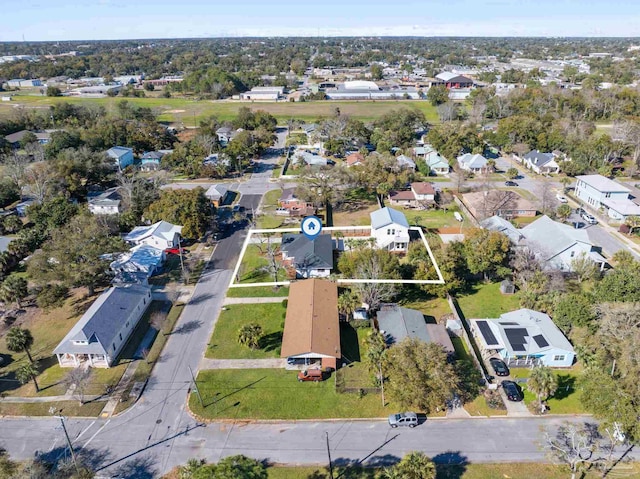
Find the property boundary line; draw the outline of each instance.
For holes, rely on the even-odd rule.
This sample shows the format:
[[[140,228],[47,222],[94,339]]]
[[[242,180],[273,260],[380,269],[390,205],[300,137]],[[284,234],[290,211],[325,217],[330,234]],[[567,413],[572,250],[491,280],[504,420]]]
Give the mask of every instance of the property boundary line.
[[[275,229],[250,229],[245,239],[228,288],[269,287],[289,286],[292,281],[265,282],[255,283],[236,283],[240,267],[245,254],[248,247],[251,243],[251,239],[254,234],[285,233],[295,233],[300,232],[300,228],[279,228]],[[334,280],[339,284],[354,284],[358,283],[373,284],[445,284],[443,276],[434,255],[422,230],[420,227],[409,227],[409,230],[418,232],[438,276],[438,280],[402,280],[380,279],[342,278]],[[322,231],[367,230],[372,228],[369,226],[339,226],[337,227],[324,227]]]

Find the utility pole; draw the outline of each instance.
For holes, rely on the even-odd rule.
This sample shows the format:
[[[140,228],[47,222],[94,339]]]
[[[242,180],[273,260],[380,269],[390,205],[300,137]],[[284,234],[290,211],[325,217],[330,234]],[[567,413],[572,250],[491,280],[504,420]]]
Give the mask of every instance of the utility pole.
[[[64,416],[53,416],[55,417],[59,419],[60,419],[62,427],[72,459],[73,462],[77,473],[80,474],[80,471],[77,462],[74,450],[69,436],[66,428],[64,420]]]
[[[185,276],[185,272],[183,258],[183,252],[181,244],[181,237],[182,236],[178,235],[179,249],[179,254],[181,266],[181,272],[182,270],[183,279]]]
[[[329,439],[328,433],[329,432],[325,431],[326,436],[326,440],[327,450],[329,462],[329,471],[330,479],[334,479],[332,462],[330,450]]]
[[[192,370],[190,366],[188,366],[192,380],[193,384],[193,390],[196,394],[199,400],[199,402],[202,408],[204,408],[204,404],[201,396]]]

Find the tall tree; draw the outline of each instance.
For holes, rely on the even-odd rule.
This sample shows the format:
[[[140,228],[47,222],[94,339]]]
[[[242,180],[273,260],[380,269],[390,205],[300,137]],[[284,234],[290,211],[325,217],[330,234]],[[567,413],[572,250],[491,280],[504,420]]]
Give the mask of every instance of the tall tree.
[[[374,375],[377,384],[379,384],[381,388],[381,395],[382,405],[385,405],[384,385],[385,381],[385,374],[384,369],[387,350],[387,345],[384,336],[379,332],[374,331],[370,332],[365,340],[367,346],[366,353],[366,361],[369,367],[369,369]]]
[[[160,198],[149,205],[144,214],[145,218],[152,222],[156,222],[162,220],[183,226],[182,235],[187,238],[199,238],[203,237],[210,226],[213,219],[213,208],[210,202],[204,194],[204,189],[200,188],[190,190],[163,190],[160,194]]]
[[[558,385],[557,378],[549,367],[543,366],[538,366],[532,370],[529,378],[527,382],[527,388],[533,392],[536,396],[538,404],[542,407],[542,402],[546,400],[556,392]]]
[[[402,408],[414,408],[428,413],[445,409],[447,401],[451,399],[459,390],[459,379],[454,368],[448,361],[446,352],[440,345],[433,343],[427,343],[415,338],[407,338],[389,350],[387,354],[386,369],[389,380],[387,389],[393,400]]]
[[[437,106],[442,104],[448,101],[449,97],[449,92],[445,85],[436,85],[429,88],[427,92],[427,100],[429,100],[433,106]]]
[[[482,273],[485,280],[505,274],[505,266],[510,250],[510,243],[508,238],[501,233],[477,228],[473,228],[465,234],[464,249],[469,269],[472,274],[477,274]]]
[[[33,381],[35,388],[36,392],[40,391],[38,383],[36,378],[39,373],[37,363],[28,363],[30,364],[25,364],[16,370],[16,377],[19,382],[24,385],[30,381]]]
[[[8,331],[5,339],[8,349],[13,352],[25,351],[29,360],[33,365],[34,361],[30,353],[30,349],[34,341],[30,330],[15,326]]]
[[[398,464],[385,469],[384,478],[421,479],[436,479],[436,464],[422,452],[413,451],[404,456]]]
[[[27,297],[28,293],[27,282],[23,277],[12,274],[0,283],[0,298],[4,303],[15,302],[17,308],[21,308],[21,300]]]

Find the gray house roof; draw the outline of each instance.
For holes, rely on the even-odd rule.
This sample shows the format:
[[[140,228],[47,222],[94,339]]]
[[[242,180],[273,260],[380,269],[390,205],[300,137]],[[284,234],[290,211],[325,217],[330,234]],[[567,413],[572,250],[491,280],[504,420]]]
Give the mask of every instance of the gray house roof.
[[[397,224],[408,228],[409,224],[404,214],[397,210],[385,206],[384,208],[376,210],[370,213],[371,225],[373,229],[379,229],[391,224]]]
[[[0,253],[8,250],[8,247],[9,243],[14,239],[9,237],[4,236],[0,236]]]
[[[100,295],[54,350],[53,354],[108,354],[109,347],[114,341],[116,335],[121,330],[124,323],[133,311],[139,304],[143,297],[148,297],[147,306],[150,302],[150,288],[142,285],[132,285],[124,287],[114,287],[110,288]],[[74,344],[73,341],[88,341],[88,344]]]
[[[154,160],[160,161],[163,157],[166,154],[160,151],[149,151],[151,152],[146,152],[141,156],[141,160],[145,160],[149,161]]]
[[[416,338],[428,343],[436,343],[441,345],[448,353],[454,353],[453,345],[443,325],[433,324],[427,324],[422,313],[416,310],[402,307],[395,304],[383,304],[377,315],[377,319],[380,331],[384,333],[386,341],[391,344],[395,344],[400,342],[406,338]]]
[[[293,257],[295,266],[307,269],[333,269],[333,242],[330,234],[321,234],[312,241],[302,234],[284,234],[282,238],[281,250],[286,253],[288,257]]]
[[[116,146],[111,148],[106,152],[108,156],[114,159],[118,159],[124,156],[129,153],[133,153],[133,149],[131,148],[119,146]]]
[[[416,166],[415,162],[409,157],[405,155],[399,155],[396,159],[397,162],[400,167],[402,167],[415,168]]]
[[[121,196],[119,192],[119,187],[115,187],[104,191],[95,196],[93,196],[88,199],[88,204],[96,206],[118,206],[121,200]]]
[[[225,185],[221,184],[214,184],[209,187],[205,193],[206,197],[212,200],[219,200],[227,194],[228,189]]]
[[[474,154],[466,153],[456,159],[461,166],[465,166],[472,169],[479,168],[486,168],[488,160],[483,156],[479,154]]]
[[[523,238],[523,234],[511,223],[505,219],[496,215],[495,215],[480,222],[480,226],[491,231],[497,231],[507,236],[513,244],[517,244]]]
[[[601,175],[583,175],[575,177],[577,180],[582,181],[597,190],[601,192],[630,192],[630,190],[624,186],[612,180]]]
[[[165,240],[173,241],[175,234],[180,234],[183,226],[174,225],[165,221],[159,221],[159,222],[146,226],[138,226],[122,238],[126,241],[135,242],[141,241],[150,236],[156,236]]]
[[[538,150],[533,150],[524,155],[524,159],[528,160],[534,165],[541,167],[550,162],[554,159],[554,155],[551,153],[545,153]]]
[[[543,216],[520,230],[531,250],[542,253],[546,260],[552,258],[571,247],[576,243],[580,242],[588,245],[592,245],[585,229],[577,229],[567,225],[554,221],[544,214]]]

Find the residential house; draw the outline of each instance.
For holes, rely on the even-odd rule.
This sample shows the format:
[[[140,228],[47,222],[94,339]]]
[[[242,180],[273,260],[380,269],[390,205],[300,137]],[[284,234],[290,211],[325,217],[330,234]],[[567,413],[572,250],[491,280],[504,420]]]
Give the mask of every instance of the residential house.
[[[283,263],[288,267],[295,270],[295,278],[307,278],[328,277],[334,267],[333,246],[333,241],[330,234],[322,234],[311,240],[302,234],[283,234],[282,239],[281,248]]]
[[[537,212],[536,206],[514,191],[506,190],[493,190],[489,191],[482,191],[467,193],[461,195],[462,201],[470,212],[476,219],[481,220],[496,215],[508,219],[516,217],[534,217]]]
[[[382,304],[377,314],[378,329],[383,336],[388,345],[393,345],[401,342],[406,338],[416,338],[426,343],[435,343],[440,345],[448,354],[453,355],[455,350],[451,340],[444,325],[432,323],[427,323],[422,312],[412,309],[401,307],[396,304]]]
[[[470,319],[471,329],[486,357],[496,354],[512,366],[539,364],[552,367],[569,367],[573,364],[575,357],[575,351],[570,343],[560,330],[546,314],[528,309],[521,309],[506,313],[495,319]]]
[[[182,226],[174,225],[165,221],[161,221],[147,226],[137,226],[122,239],[127,242],[136,245],[146,244],[153,247],[160,249],[174,248],[179,247],[181,235]]]
[[[312,203],[305,201],[297,196],[295,193],[295,188],[284,189],[278,201],[279,208],[287,210],[290,216],[306,216],[315,214],[316,209]]]
[[[152,151],[146,152],[140,157],[140,165],[141,170],[146,171],[153,171],[159,169],[162,158],[165,156],[165,153],[160,151]]]
[[[416,169],[416,165],[414,161],[409,157],[405,155],[399,155],[396,159],[397,164],[400,169],[407,169],[413,171],[417,170]]]
[[[36,140],[39,144],[47,144],[50,140],[51,135],[51,131],[45,131],[41,132],[37,131],[22,130],[5,136],[5,140],[14,148],[19,148],[21,142],[26,135],[30,133],[34,133]]]
[[[410,240],[409,233],[409,224],[404,214],[397,210],[386,207],[376,210],[370,213],[371,225],[371,236],[375,239],[377,248],[384,249],[394,252],[406,252],[408,248]]]
[[[601,175],[584,175],[576,177],[575,195],[583,202],[595,210],[605,210],[611,219],[623,222],[628,216],[640,216],[640,206],[633,201],[630,196],[630,189],[620,184]]]
[[[425,152],[424,158],[425,164],[429,167],[430,171],[437,175],[444,175],[448,174],[450,170],[450,166],[446,159],[440,155],[437,151],[433,150]]]
[[[550,269],[555,269],[568,272],[572,271],[574,261],[584,256],[600,266],[601,271],[607,263],[606,259],[602,256],[590,241],[587,231],[583,229],[577,229],[569,225],[557,222],[545,215],[530,224],[519,230],[522,235],[529,250],[534,253],[541,262]]]
[[[310,123],[312,124],[306,124],[302,125],[301,129],[303,130],[307,137],[307,144],[312,144],[314,139],[314,136],[318,130],[318,125],[314,123]]]
[[[225,204],[229,199],[230,195],[230,191],[225,184],[213,184],[206,190],[205,195],[211,202],[215,207],[218,207]]]
[[[553,153],[540,152],[539,150],[533,150],[523,156],[522,161],[523,165],[539,174],[560,173],[560,166],[556,160],[557,156]]]
[[[126,285],[128,286],[111,287],[101,294],[53,351],[56,356],[61,367],[77,367],[86,362],[92,367],[108,368],[112,365],[151,303],[151,290],[148,286],[140,285]]]
[[[474,154],[466,153],[457,158],[458,165],[461,169],[473,173],[480,173],[486,170],[488,160],[483,156],[479,154]]]
[[[340,330],[339,322],[337,285],[326,280],[316,279],[309,279],[295,282],[290,285],[280,357],[289,359],[302,361],[306,364],[316,364],[318,367],[336,369],[341,355]]]
[[[26,217],[27,215],[28,208],[35,203],[35,200],[31,199],[27,199],[17,204],[15,207],[16,212],[19,217]]]
[[[232,141],[235,136],[244,129],[239,129],[235,130],[228,126],[224,126],[216,129],[216,135],[221,146],[225,146],[231,141]]]
[[[524,239],[523,233],[507,220],[499,216],[494,215],[479,222],[482,228],[501,233],[508,237],[513,245],[519,245]]]
[[[451,72],[445,72],[440,73],[435,76],[435,80],[431,85],[445,85],[449,89],[472,88],[475,82],[470,78]]]
[[[302,164],[308,166],[312,166],[317,167],[326,166],[331,163],[328,159],[320,155],[304,150],[298,150],[293,156],[292,160],[291,160],[294,165]]]
[[[161,272],[163,264],[166,258],[165,250],[145,244],[142,244],[132,247],[129,252],[120,255],[109,266],[118,278],[115,282],[139,282],[146,283],[149,277]],[[122,280],[122,276],[126,276],[127,280]],[[128,281],[132,276],[135,281]]]
[[[411,184],[411,189],[406,191],[391,191],[388,197],[391,205],[412,208],[426,208],[434,203],[435,201],[436,192],[432,184],[423,182],[415,182]]]
[[[116,146],[111,148],[106,152],[109,157],[113,160],[117,168],[121,170],[134,163],[133,149],[131,148],[119,146]]]
[[[365,158],[363,154],[359,152],[355,152],[346,156],[345,161],[347,167],[358,166],[360,166],[364,164],[365,160]]]
[[[88,205],[89,211],[93,214],[97,214],[112,215],[121,213],[121,200],[122,200],[119,187],[113,187],[103,192],[93,195],[88,196]]]

